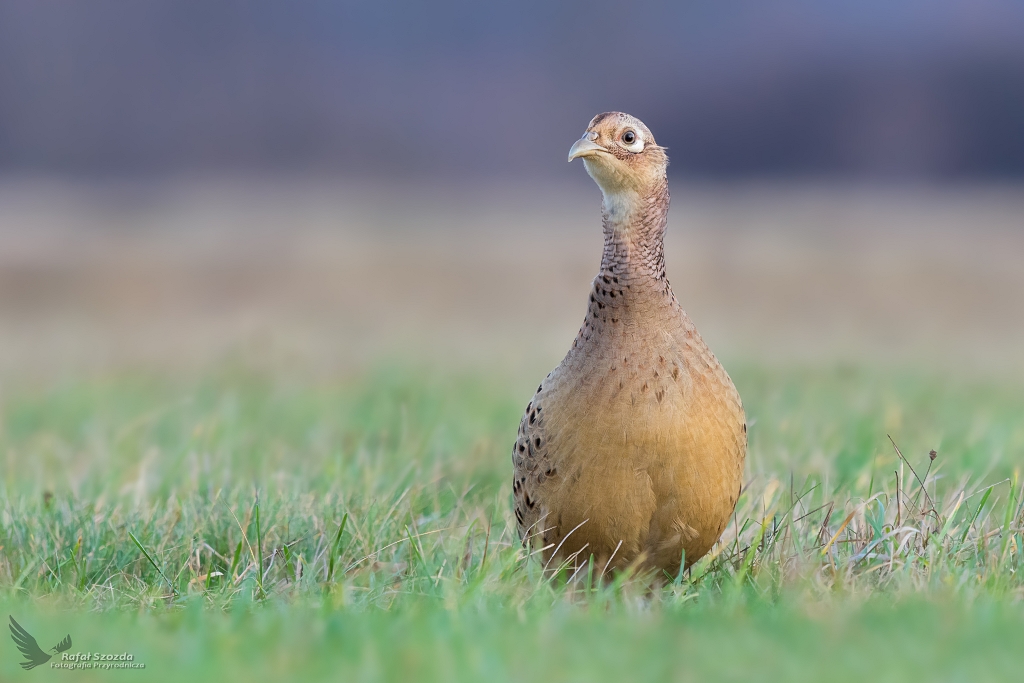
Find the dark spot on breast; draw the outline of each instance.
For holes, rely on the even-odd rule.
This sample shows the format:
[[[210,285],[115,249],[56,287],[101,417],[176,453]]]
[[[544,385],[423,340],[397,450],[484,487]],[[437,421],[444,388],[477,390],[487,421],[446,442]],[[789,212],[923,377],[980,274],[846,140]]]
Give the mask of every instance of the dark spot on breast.
[[[535,440],[535,445],[538,449],[541,445],[541,439],[540,437],[536,437]]]
[[[515,510],[515,515],[519,524],[523,526],[524,522],[523,516],[518,506]]]
[[[602,279],[605,284],[609,284],[610,282],[610,278],[609,280],[608,276],[603,276]]]
[[[520,453],[523,453],[525,450],[525,445],[522,443],[520,443],[518,449]]]
[[[642,386],[641,390],[642,392],[646,392],[648,389],[648,384],[645,382]]]
[[[530,413],[529,422],[531,425],[535,423],[536,417],[536,413],[535,411]]]
[[[656,392],[656,398],[659,403],[661,402],[664,396],[664,389],[661,389]]]
[[[531,499],[528,494],[524,494],[524,499],[528,508],[532,509],[535,505],[535,501],[531,500]]]
[[[542,388],[542,384],[539,384],[537,390],[538,393],[541,392]]]
[[[675,380],[678,380],[679,372],[678,366],[674,366],[672,374],[672,378]]]
[[[548,477],[553,476],[557,473],[557,469],[553,467],[552,468],[548,468],[545,473]]]
[[[745,422],[743,425],[743,431],[746,435],[747,431],[747,425]]]

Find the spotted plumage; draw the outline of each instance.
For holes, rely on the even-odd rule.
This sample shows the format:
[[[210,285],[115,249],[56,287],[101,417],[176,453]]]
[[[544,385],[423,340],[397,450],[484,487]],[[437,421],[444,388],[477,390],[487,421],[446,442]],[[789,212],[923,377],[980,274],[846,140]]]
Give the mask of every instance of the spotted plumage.
[[[746,449],[746,430],[742,403],[729,376],[706,345],[676,299],[665,273],[663,238],[668,213],[667,157],[643,123],[623,113],[595,116],[583,138],[574,145],[569,158],[583,157],[587,171],[602,189],[605,244],[600,271],[592,283],[585,320],[564,360],[539,386],[522,419],[513,452],[513,495],[517,524],[524,543],[537,550],[547,566],[580,565],[593,556],[601,568],[615,569],[635,564],[673,574],[705,554],[721,535],[738,498]]]

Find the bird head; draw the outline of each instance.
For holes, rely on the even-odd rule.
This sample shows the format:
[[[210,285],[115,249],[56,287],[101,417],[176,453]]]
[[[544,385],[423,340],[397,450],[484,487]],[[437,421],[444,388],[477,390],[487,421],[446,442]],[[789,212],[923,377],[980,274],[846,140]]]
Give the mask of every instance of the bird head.
[[[634,117],[620,112],[607,112],[593,118],[583,136],[570,148],[569,161],[581,157],[588,173],[599,186],[606,199],[644,196],[664,185],[668,161],[664,148],[657,145],[651,132],[643,123]]]

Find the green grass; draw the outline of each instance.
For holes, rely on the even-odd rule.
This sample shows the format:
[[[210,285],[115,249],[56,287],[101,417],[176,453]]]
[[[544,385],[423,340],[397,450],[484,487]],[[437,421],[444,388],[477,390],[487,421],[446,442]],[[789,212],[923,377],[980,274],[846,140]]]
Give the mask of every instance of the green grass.
[[[687,574],[652,584],[650,577],[622,575],[609,582],[549,573],[516,542],[509,504],[510,444],[533,383],[530,379],[402,368],[340,380],[300,383],[227,366],[200,379],[117,376],[38,387],[8,386],[0,398],[0,457],[4,458],[0,523],[0,601],[46,647],[71,632],[75,651],[130,652],[147,666],[144,672],[78,672],[76,678],[280,680],[788,680],[1014,680],[1020,667],[1014,654],[1024,634],[1021,464],[1024,458],[1024,388],[1018,380],[971,380],[921,372],[886,373],[855,367],[774,369],[740,365],[732,368],[751,422],[747,486],[721,544]],[[0,679],[19,680],[53,673],[20,671],[13,643],[3,638]]]

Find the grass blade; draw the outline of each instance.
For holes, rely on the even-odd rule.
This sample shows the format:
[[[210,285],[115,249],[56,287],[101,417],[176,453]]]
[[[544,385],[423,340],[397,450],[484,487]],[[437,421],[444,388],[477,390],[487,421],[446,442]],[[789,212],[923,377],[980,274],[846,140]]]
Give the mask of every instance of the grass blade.
[[[987,502],[993,489],[991,487],[986,490],[978,507],[971,519],[969,523],[965,528],[960,540],[961,545],[965,542],[967,536]]]
[[[266,594],[264,587],[263,564],[262,537],[260,514],[259,490],[255,492],[255,518],[257,542],[257,567],[256,578],[258,590],[258,594],[260,598],[265,598]]]
[[[128,534],[134,543],[168,585],[173,595],[177,597],[178,593],[171,581],[166,576],[150,554],[144,546],[133,533],[129,529]]]
[[[329,560],[327,580],[328,583],[332,581],[335,567],[335,559],[338,553],[338,547],[343,533],[347,524],[349,514],[347,511],[344,516],[333,541]]]

